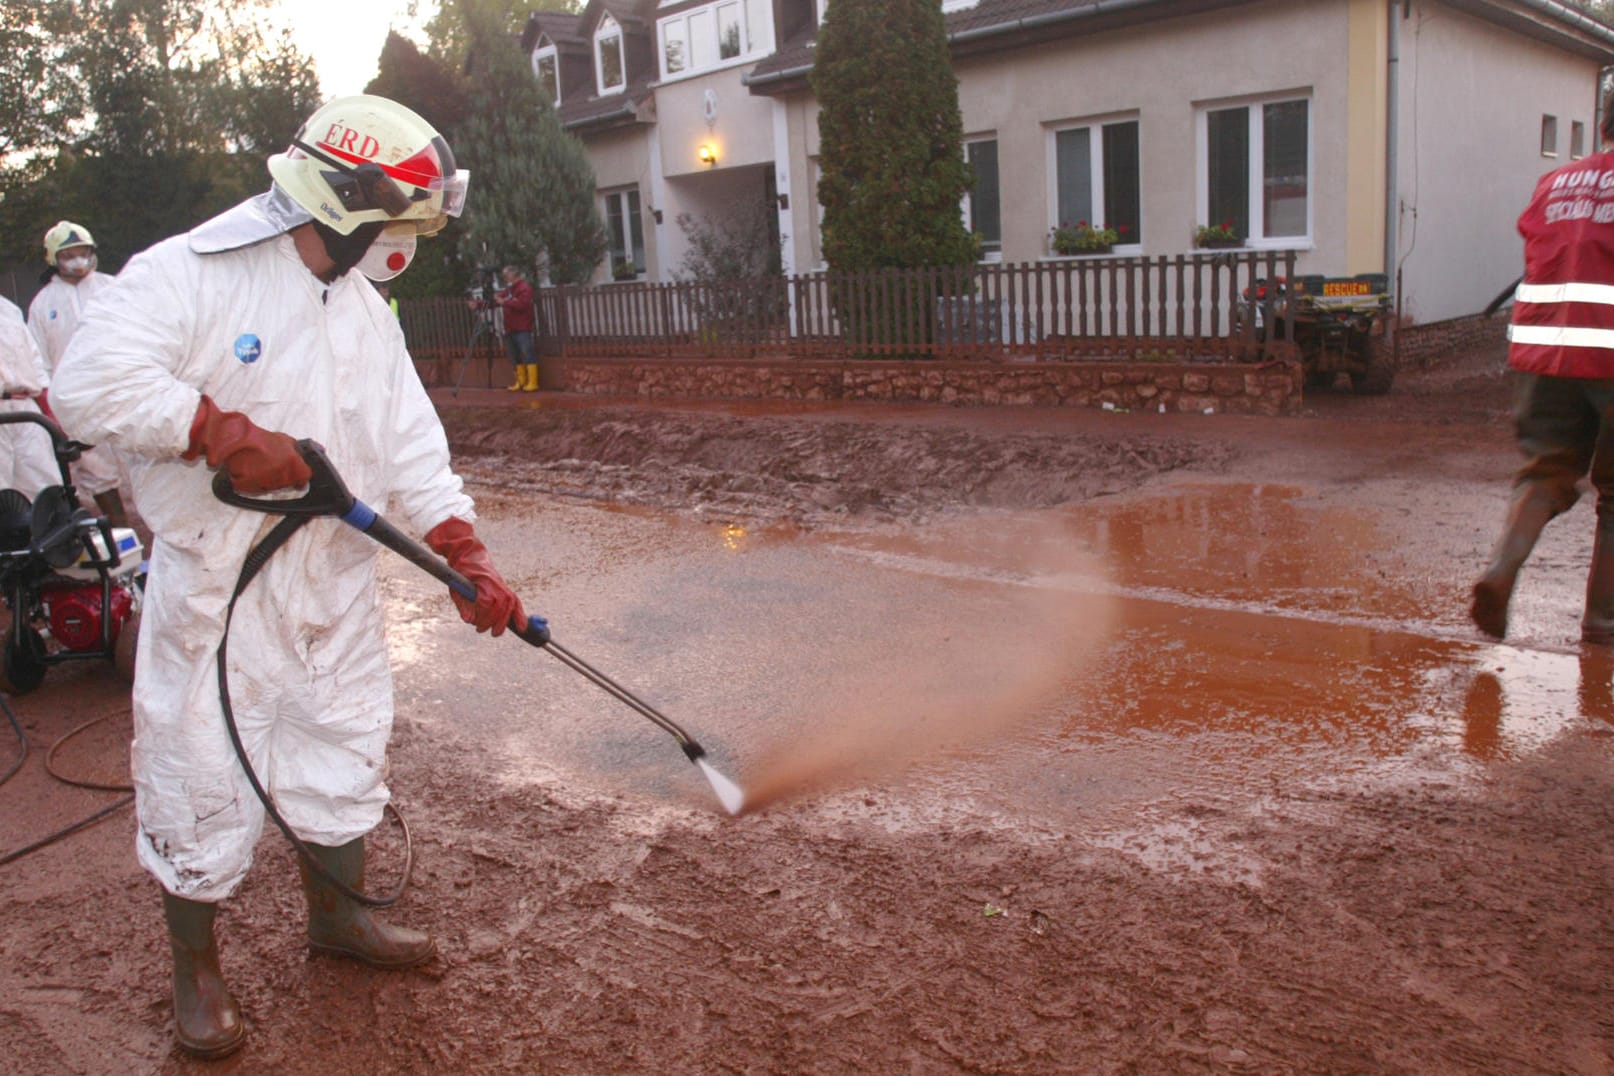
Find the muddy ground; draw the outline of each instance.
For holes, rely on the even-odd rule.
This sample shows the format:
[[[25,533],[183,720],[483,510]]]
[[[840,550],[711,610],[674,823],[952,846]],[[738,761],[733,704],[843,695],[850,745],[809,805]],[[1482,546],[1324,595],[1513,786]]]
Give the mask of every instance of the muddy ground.
[[[385,974],[305,952],[293,855],[267,834],[250,877],[219,917],[225,968],[251,1029],[240,1055],[206,1066],[172,1049],[167,956],[155,884],[135,866],[128,811],[0,869],[0,1054],[22,1073],[329,1072],[781,1073],[1396,1072],[1614,1072],[1614,849],[1611,662],[1574,642],[1591,524],[1585,504],[1552,527],[1526,577],[1509,645],[1485,644],[1464,622],[1464,596],[1499,522],[1512,460],[1500,356],[1488,353],[1409,375],[1384,399],[1319,394],[1296,419],[923,408],[672,405],[465,393],[440,405],[495,557],[558,637],[683,720],[752,797],[751,810],[729,819],[670,739],[521,644],[480,640],[452,618],[438,589],[395,564],[385,574],[399,705],[390,782],[415,836],[415,883],[393,915],[436,934],[442,956],[422,971]],[[85,719],[106,719],[57,749],[53,769],[114,784],[126,763],[127,695],[108,668],[54,668],[39,692],[10,700],[34,753],[0,792],[0,849],[16,848],[117,799],[48,776],[44,752]],[[376,839],[373,885],[389,880],[401,852],[391,832]]]

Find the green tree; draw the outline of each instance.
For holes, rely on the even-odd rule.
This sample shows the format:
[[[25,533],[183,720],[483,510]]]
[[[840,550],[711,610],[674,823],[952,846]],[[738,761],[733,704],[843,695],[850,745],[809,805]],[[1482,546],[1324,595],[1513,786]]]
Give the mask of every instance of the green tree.
[[[74,3],[32,0],[50,21],[49,70],[80,94],[63,93],[60,105],[73,104],[73,114],[18,129],[27,134],[0,175],[0,261],[40,263],[39,238],[55,220],[70,217],[94,231],[105,267],[115,270],[133,252],[190,227],[248,194],[267,188],[266,154],[282,147],[320,100],[313,68],[284,35],[269,30],[269,0],[78,0]]]
[[[534,78],[503,13],[503,0],[461,0],[453,6],[462,18],[472,60],[471,112],[456,134],[455,154],[472,173],[472,186],[467,202],[461,260],[487,265],[514,264],[538,267],[555,283],[584,282],[605,253],[607,236],[594,203],[595,177],[581,143],[563,129],[552,103]]]
[[[934,0],[833,0],[820,30],[811,82],[821,107],[819,117],[821,178],[817,194],[824,210],[822,230],[825,259],[834,270],[960,265],[975,259],[975,242],[964,227],[959,205],[973,182],[962,152],[962,124],[940,5]]]

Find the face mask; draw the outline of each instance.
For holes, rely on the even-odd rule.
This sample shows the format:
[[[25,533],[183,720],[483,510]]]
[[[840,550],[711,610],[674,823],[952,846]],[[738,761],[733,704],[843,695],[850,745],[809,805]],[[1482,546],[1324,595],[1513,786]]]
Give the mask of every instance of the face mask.
[[[362,274],[374,282],[383,282],[398,276],[411,263],[416,251],[417,237],[412,227],[387,229],[374,241],[356,266]]]
[[[96,260],[93,255],[77,255],[59,259],[58,270],[61,275],[73,278],[86,276],[93,270]]]
[[[327,280],[334,280],[359,264],[368,250],[380,235],[385,225],[379,222],[368,222],[358,225],[351,234],[343,235],[316,220],[313,224],[322,241],[327,255],[335,265]]]

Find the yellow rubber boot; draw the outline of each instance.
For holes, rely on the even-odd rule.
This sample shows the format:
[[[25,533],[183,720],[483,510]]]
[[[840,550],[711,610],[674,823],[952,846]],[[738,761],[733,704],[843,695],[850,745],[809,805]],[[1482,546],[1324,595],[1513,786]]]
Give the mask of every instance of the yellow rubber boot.
[[[525,382],[524,365],[518,364],[514,366],[514,373],[515,379],[513,383],[507,387],[507,391],[519,391],[525,389]]]
[[[538,365],[534,364],[525,364],[522,368],[524,373],[524,381],[523,386],[526,391],[537,391],[539,387]]]

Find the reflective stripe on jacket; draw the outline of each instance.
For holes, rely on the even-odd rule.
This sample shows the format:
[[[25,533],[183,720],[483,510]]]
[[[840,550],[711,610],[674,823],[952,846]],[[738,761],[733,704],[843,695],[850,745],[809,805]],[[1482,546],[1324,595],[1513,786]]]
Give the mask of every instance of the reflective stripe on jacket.
[[[1589,156],[1543,176],[1517,224],[1525,243],[1525,275],[1517,290],[1509,333],[1509,365],[1526,372],[1576,378],[1614,378],[1614,151]]]

